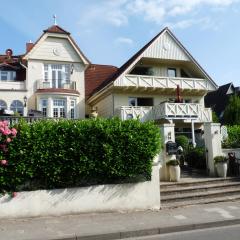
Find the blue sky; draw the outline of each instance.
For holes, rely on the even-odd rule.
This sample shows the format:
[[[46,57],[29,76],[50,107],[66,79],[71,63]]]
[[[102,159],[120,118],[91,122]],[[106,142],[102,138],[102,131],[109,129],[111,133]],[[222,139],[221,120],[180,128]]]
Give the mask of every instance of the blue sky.
[[[1,2],[1,9],[5,10],[0,12],[0,53],[4,53],[7,48],[12,48],[15,54],[25,53],[25,43],[30,40],[34,41],[41,35],[42,31],[53,24],[53,14],[57,14],[57,23],[70,32],[82,50],[92,63],[107,64],[120,66],[146,43],[166,26],[170,27],[177,37],[215,81],[219,86],[232,81],[236,86],[240,86],[240,29],[239,25],[240,21],[240,0],[40,0],[13,0]]]

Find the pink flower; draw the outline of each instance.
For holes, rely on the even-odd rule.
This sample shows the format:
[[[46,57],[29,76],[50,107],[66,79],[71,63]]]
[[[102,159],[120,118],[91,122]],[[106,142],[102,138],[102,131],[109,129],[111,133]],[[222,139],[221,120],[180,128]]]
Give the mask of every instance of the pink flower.
[[[8,143],[9,143],[13,140],[11,138],[7,138],[6,141]]]
[[[8,161],[6,160],[0,160],[0,164],[3,166],[6,166],[8,163]]]
[[[12,135],[15,136],[16,136],[17,132],[18,131],[14,128],[12,128],[11,131]]]
[[[6,120],[3,121],[4,126],[8,127],[6,126],[8,126],[8,121]]]
[[[3,133],[3,135],[7,136],[7,135],[11,134],[11,130],[7,129],[5,129]]]

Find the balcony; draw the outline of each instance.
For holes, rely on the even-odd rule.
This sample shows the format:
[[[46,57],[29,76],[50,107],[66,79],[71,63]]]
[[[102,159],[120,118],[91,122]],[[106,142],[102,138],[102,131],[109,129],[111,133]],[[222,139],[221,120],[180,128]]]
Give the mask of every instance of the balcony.
[[[172,77],[174,78],[167,77],[155,76],[137,75],[127,74],[118,79],[114,82],[114,86],[118,87],[137,88],[163,89],[176,89],[177,85],[179,85],[181,89],[186,90],[192,90],[205,91],[214,90],[211,85],[210,85],[206,79],[192,78],[184,78]]]
[[[61,89],[72,90],[76,90],[76,82],[74,81],[61,82],[60,80],[58,83],[57,79],[55,82],[53,81],[38,80],[37,83],[37,89]]]
[[[0,81],[0,89],[3,90],[11,90],[22,91],[26,90],[26,86],[25,81],[10,81],[12,80],[8,81],[2,81],[4,80]]]
[[[189,120],[193,120],[196,122],[212,122],[212,113],[210,108],[204,108],[201,104],[189,103],[170,103],[166,102],[152,107],[141,107],[123,106],[114,113],[119,116],[123,120],[134,118],[134,119],[138,118],[142,121],[151,120],[158,120],[162,119],[175,120],[173,119],[183,120],[187,122]]]

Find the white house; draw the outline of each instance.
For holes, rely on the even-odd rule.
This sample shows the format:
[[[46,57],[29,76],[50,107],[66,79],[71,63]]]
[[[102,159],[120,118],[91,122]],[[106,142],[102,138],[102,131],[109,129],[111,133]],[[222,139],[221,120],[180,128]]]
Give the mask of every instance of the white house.
[[[87,101],[88,106],[92,109],[98,112],[98,116],[107,117],[118,116],[123,119],[134,118],[139,118],[143,121],[148,120],[154,120],[158,123],[171,123],[175,124],[175,133],[188,135],[194,139],[194,135],[192,130],[200,129],[204,122],[212,122],[212,113],[210,108],[205,108],[204,103],[204,96],[210,91],[216,90],[218,86],[168,28],[165,28],[156,36],[118,69],[111,66],[107,66],[95,65],[87,69],[86,74],[91,89]],[[103,74],[99,74],[99,82],[96,81],[96,71],[101,73],[103,67]]]
[[[57,25],[54,25],[43,31],[43,33],[35,43],[26,43],[26,53],[19,56],[14,56],[12,50],[8,49],[5,55],[0,55],[0,109],[6,109],[11,110],[25,116],[31,114],[33,109],[41,111],[43,116],[50,117],[85,118],[85,88],[84,73],[86,68],[89,64],[88,60],[81,51],[69,33]]]

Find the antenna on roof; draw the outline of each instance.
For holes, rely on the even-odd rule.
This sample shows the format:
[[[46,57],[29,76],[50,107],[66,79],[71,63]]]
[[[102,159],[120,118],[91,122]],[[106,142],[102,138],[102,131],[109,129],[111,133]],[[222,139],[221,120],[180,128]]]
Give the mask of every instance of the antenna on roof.
[[[54,21],[54,25],[57,25],[57,17],[55,13],[53,16]]]

